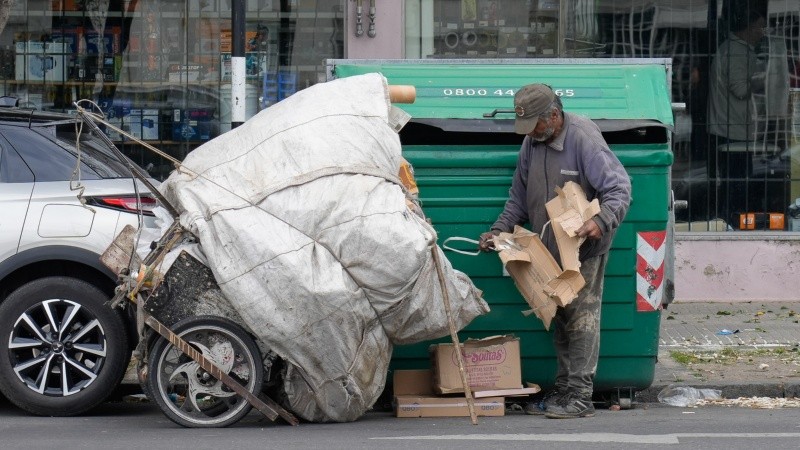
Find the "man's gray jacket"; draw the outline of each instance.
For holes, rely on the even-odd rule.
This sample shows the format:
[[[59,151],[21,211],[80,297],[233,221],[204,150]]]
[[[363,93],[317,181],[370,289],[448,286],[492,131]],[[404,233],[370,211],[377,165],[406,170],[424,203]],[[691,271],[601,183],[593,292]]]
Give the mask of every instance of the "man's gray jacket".
[[[539,143],[526,136],[522,144],[508,199],[503,210],[491,230],[513,231],[514,226],[529,223],[533,232],[540,233],[548,220],[545,203],[556,196],[555,187],[561,187],[568,181],[576,182],[581,186],[590,201],[596,197],[600,202],[601,212],[593,219],[604,233],[600,240],[586,240],[580,248],[580,261],[608,252],[616,230],[628,210],[631,196],[631,186],[629,177],[618,159],[609,148],[596,124],[587,118],[564,112],[564,125],[559,135],[549,143]],[[543,242],[557,261],[561,260],[550,225],[541,237]]]

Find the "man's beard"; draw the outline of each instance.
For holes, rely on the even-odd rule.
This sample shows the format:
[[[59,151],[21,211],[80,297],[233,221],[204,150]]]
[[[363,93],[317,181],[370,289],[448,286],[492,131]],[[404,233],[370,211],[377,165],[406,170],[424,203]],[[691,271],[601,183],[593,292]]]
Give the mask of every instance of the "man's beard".
[[[533,139],[538,142],[544,142],[551,138],[554,133],[556,127],[552,126],[546,129],[541,133],[532,135],[532,139]]]

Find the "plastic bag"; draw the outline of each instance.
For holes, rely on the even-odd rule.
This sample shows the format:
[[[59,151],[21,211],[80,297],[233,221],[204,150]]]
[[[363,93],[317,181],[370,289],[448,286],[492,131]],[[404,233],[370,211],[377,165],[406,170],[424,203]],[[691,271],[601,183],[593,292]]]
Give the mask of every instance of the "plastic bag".
[[[670,385],[661,390],[657,396],[659,402],[673,406],[684,407],[694,406],[701,400],[707,399],[712,400],[721,399],[721,391],[714,389],[699,389],[687,386],[682,386]]]

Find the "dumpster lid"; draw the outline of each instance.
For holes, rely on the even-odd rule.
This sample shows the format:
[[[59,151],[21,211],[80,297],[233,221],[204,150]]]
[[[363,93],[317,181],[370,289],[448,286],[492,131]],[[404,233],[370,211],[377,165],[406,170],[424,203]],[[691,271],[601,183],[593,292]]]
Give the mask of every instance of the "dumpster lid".
[[[622,59],[538,59],[480,60],[327,60],[328,80],[371,72],[382,73],[391,84],[415,85],[418,99],[412,104],[396,104],[410,114],[415,122],[424,123],[449,131],[480,131],[513,132],[513,96],[522,85],[539,82],[550,85],[560,97],[566,111],[586,116],[594,120],[602,131],[619,131],[644,127],[660,126],[672,129],[673,119],[668,83],[668,71],[672,66],[669,58],[626,58]]]

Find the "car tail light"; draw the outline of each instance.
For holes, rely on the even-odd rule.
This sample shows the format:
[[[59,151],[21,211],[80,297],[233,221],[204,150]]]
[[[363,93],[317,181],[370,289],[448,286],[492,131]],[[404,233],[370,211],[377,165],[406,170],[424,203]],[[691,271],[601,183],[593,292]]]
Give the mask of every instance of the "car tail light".
[[[106,196],[102,197],[92,197],[88,203],[94,205],[118,210],[126,212],[136,213],[140,212],[145,215],[153,216],[153,209],[157,206],[157,202],[154,198],[147,196],[140,196],[137,203],[137,196]]]

